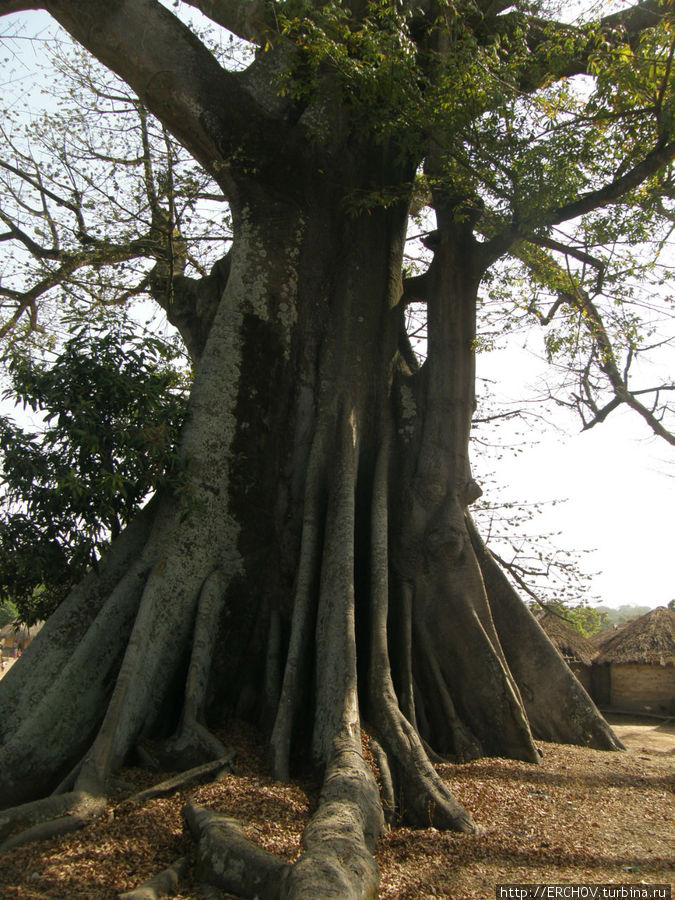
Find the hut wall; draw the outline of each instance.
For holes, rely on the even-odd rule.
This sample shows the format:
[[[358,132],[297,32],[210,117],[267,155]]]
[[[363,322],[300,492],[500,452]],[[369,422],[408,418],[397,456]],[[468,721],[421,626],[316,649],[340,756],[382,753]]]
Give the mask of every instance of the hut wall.
[[[612,664],[610,668],[610,703],[615,709],[646,712],[662,715],[675,715],[675,667],[669,666],[626,664]]]

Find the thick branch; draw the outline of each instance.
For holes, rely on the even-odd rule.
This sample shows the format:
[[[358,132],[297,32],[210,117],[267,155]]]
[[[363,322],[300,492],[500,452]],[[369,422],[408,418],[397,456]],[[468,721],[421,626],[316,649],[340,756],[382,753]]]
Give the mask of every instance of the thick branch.
[[[545,218],[543,224],[555,225],[573,219],[617,201],[657,172],[675,158],[675,141],[660,143],[639,163],[623,175],[597,190],[588,192],[572,202],[550,212]]]
[[[177,17],[155,0],[121,0],[113,4],[106,0],[47,0],[45,7],[69,33],[104,64],[129,84],[145,104],[209,172],[223,180],[224,174],[219,164],[231,162],[234,155],[240,160],[243,154],[258,158],[262,152],[262,142],[279,131],[279,123],[272,124],[234,74],[223,69],[209,50]]]
[[[273,4],[267,0],[183,0],[183,2],[197,9],[210,19],[228,30],[245,41],[259,43],[264,33],[268,28],[268,21],[273,9]]]
[[[592,30],[567,23],[553,22],[532,17],[527,20],[529,27],[527,42],[531,54],[527,64],[522,66],[518,80],[520,89],[529,92],[537,90],[552,78],[558,79],[586,73],[589,60],[598,47],[598,37],[601,33],[606,41],[632,43],[642,31],[654,26],[667,14],[666,5],[654,0],[646,1],[605,17]],[[497,23],[502,22],[507,30],[521,28],[523,24],[523,13],[515,12],[496,19]],[[556,45],[556,58],[553,62],[548,51],[551,45]],[[539,51],[544,52],[540,58]]]

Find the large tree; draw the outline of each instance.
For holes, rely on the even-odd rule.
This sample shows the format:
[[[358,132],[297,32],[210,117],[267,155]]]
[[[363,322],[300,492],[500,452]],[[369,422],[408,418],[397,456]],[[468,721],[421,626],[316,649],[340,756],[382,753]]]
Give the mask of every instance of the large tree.
[[[74,827],[100,811],[110,778],[142,738],[157,738],[157,757],[185,767],[226,754],[208,726],[231,715],[254,717],[268,733],[272,771],[282,779],[304,764],[324,773],[320,801],[304,837],[304,853],[291,868],[252,850],[201,810],[189,809],[204,877],[225,879],[218,840],[248,857],[249,875],[234,887],[253,896],[375,896],[378,872],[370,853],[387,819],[473,832],[477,826],[434,771],[436,753],[466,758],[483,753],[538,761],[537,740],[574,742],[614,750],[617,740],[533,619],[481,539],[468,510],[481,492],[469,469],[469,435],[474,407],[476,318],[481,286],[510,276],[500,261],[511,258],[533,286],[522,306],[535,321],[561,323],[548,350],[571,349],[576,383],[572,398],[591,425],[626,403],[661,437],[674,443],[660,399],[671,384],[633,386],[631,366],[642,339],[628,308],[616,302],[631,266],[622,248],[666,235],[673,155],[672,28],[667,5],[651,0],[582,24],[559,21],[547,7],[517,2],[274,2],[270,0],[183,0],[168,7],[156,0],[0,0],[0,14],[44,8],[88,51],[117,75],[216,183],[231,206],[232,248],[202,278],[189,274],[179,229],[154,206],[146,235],[112,248],[87,228],[78,191],[57,195],[24,167],[18,177],[75,217],[78,246],[36,241],[6,214],[4,235],[42,261],[55,280],[81,267],[148,254],[156,263],[143,282],[179,329],[195,363],[195,378],[180,444],[181,481],[159,493],[115,540],[105,559],[69,596],[0,685],[0,790],[9,826],[30,825],[26,838]],[[230,68],[178,15],[189,6],[258,49],[246,67]],[[421,274],[404,270],[407,222],[422,206],[434,210],[435,224],[424,237],[431,261]],[[405,330],[406,308],[424,304],[428,333],[425,361],[420,365]],[[7,327],[35,314],[38,285],[4,294],[14,307]],[[377,752],[380,788],[362,753],[362,737],[367,731]]]

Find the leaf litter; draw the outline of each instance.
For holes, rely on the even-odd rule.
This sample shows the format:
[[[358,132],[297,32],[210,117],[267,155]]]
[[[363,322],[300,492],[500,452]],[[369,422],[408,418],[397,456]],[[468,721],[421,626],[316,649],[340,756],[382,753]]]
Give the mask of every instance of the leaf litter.
[[[675,872],[673,837],[675,776],[674,755],[637,749],[614,753],[544,743],[541,765],[490,758],[463,764],[443,763],[437,768],[456,797],[484,829],[481,835],[460,835],[436,830],[396,827],[380,840],[376,856],[381,871],[380,900],[421,900],[438,897],[460,900],[492,900],[500,883],[672,883]],[[280,784],[266,774],[264,747],[254,730],[234,722],[221,737],[236,749],[235,773],[203,786],[187,786],[166,797],[153,798],[136,805],[123,802],[126,796],[151,786],[165,776],[129,768],[119,774],[127,789],[110,800],[106,815],[88,828],[60,838],[14,849],[0,858],[0,897],[4,900],[115,900],[119,893],[133,889],[182,856],[194,854],[194,845],[184,833],[181,810],[188,798],[239,820],[249,838],[291,862],[302,852],[301,833],[316,804],[318,785],[311,781]],[[226,894],[186,883],[175,900],[225,900]]]

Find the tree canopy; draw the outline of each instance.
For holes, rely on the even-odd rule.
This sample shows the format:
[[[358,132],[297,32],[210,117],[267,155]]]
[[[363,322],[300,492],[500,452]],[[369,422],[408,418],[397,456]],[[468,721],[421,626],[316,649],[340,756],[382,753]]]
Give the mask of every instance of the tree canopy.
[[[193,6],[205,16],[197,45],[180,22],[159,8],[147,12],[167,25],[166,39],[185,43],[186,59],[203,60],[230,97],[229,115],[240,115],[245,140],[251,139],[249,99],[236,86],[246,84],[246,46],[259,47],[253,67],[270,81],[257,110],[262,134],[276,113],[289,122],[303,118],[309,142],[316,145],[331,139],[330,124],[314,100],[327,80],[349,110],[350,133],[366,132],[375,147],[396,136],[397,153],[418,160],[413,207],[422,237],[433,227],[421,215],[435,193],[451,196],[455,219],[471,219],[484,256],[481,338],[513,322],[545,325],[548,358],[563,372],[555,400],[577,409],[586,428],[602,421],[621,403],[633,407],[655,433],[672,442],[669,400],[673,382],[650,374],[644,356],[670,339],[672,300],[668,291],[672,188],[671,22],[655,2],[604,15],[580,12],[578,21],[557,21],[553,10],[493,5],[468,12],[441,4],[436,10],[382,2],[354,10],[348,5],[287,3],[250,5],[181,3],[174,12]],[[33,328],[52,310],[56,296],[111,300],[149,293],[165,307],[175,302],[176,284],[188,274],[206,276],[223,240],[212,204],[224,206],[223,173],[246,150],[228,118],[229,150],[202,155],[184,141],[193,158],[182,156],[180,128],[163,112],[170,85],[146,96],[134,79],[148,79],[149,73],[125,71],[126,60],[112,58],[113,40],[91,50],[124,79],[114,85],[82,54],[71,60],[61,47],[57,70],[69,68],[70,96],[58,99],[59,109],[27,127],[12,108],[4,125],[2,237],[13,250],[2,280],[3,335]],[[405,188],[385,184],[371,190],[353,190],[342,199],[347,209],[361,210],[394,202]],[[196,102],[205,86],[193,78],[181,84],[182,103]],[[411,245],[411,274],[418,253]]]

